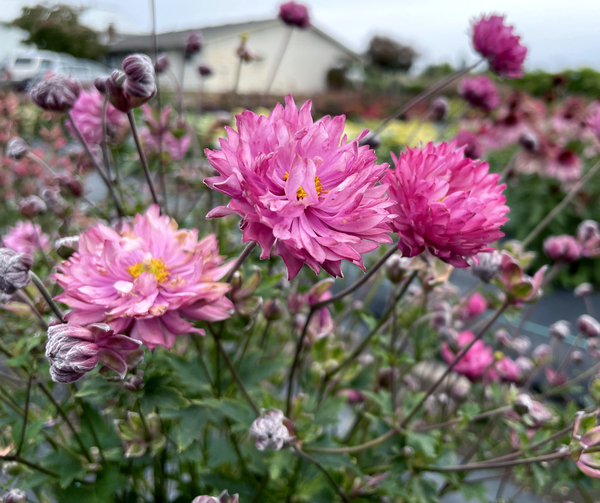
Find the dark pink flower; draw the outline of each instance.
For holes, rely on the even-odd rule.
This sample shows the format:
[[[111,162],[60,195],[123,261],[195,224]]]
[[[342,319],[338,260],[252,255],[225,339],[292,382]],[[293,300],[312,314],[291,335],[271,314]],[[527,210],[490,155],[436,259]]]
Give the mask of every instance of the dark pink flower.
[[[385,195],[387,185],[377,185],[382,178],[387,165],[377,165],[374,151],[358,143],[365,133],[350,143],[343,134],[345,117],[340,116],[333,118],[325,117],[313,123],[310,100],[298,111],[292,97],[287,95],[285,108],[278,104],[268,117],[259,116],[247,110],[237,117],[237,132],[227,127],[228,138],[221,140],[222,151],[206,150],[207,158],[220,175],[205,180],[208,186],[231,197],[230,204],[212,209],[206,218],[215,218],[237,213],[242,216],[243,242],[254,241],[261,245],[263,259],[271,256],[274,244],[274,254],[281,256],[286,264],[289,278],[295,277],[305,262],[317,274],[321,267],[334,276],[341,276],[341,260],[348,260],[365,270],[361,255],[377,248],[381,242],[391,242],[388,207],[392,204]]]
[[[94,89],[89,92],[83,91],[71,111],[72,118],[88,143],[92,145],[96,145],[100,143],[102,139],[102,114],[104,98],[97,90]],[[117,134],[126,124],[126,116],[109,103],[107,107],[106,118],[107,133],[108,137],[114,139]],[[66,121],[66,126],[70,133],[74,136],[74,132],[70,121]]]
[[[175,220],[160,215],[158,206],[153,206],[143,215],[136,215],[133,225],[125,224],[120,234],[100,223],[79,236],[79,251],[58,267],[62,272],[53,276],[65,291],[56,298],[73,309],[65,316],[71,323],[84,324],[106,322],[118,333],[126,334],[142,342],[152,350],[157,344],[172,348],[177,335],[193,333],[205,334],[203,330],[195,328],[188,320],[218,321],[229,317],[233,306],[225,296],[230,287],[225,283],[218,282],[228,271],[230,264],[222,265],[224,259],[218,255],[218,247],[216,237],[212,234],[198,242],[198,230],[178,230]]]
[[[523,63],[527,53],[527,48],[520,44],[520,37],[513,34],[513,27],[504,24],[504,17],[495,15],[492,15],[488,17],[484,16],[473,24],[473,43],[474,49],[482,55],[488,62],[490,70],[501,76],[512,78],[519,78],[523,76]]]
[[[310,19],[307,7],[293,1],[291,1],[280,5],[279,16],[286,25],[302,28],[306,28],[310,26]]]
[[[557,179],[562,182],[576,181],[580,178],[582,170],[582,163],[580,157],[573,152],[567,149],[563,149],[555,148],[546,168],[546,174]]]
[[[467,77],[462,80],[458,87],[458,92],[460,96],[472,106],[490,112],[500,104],[500,100],[494,83],[487,76],[482,75],[474,77]]]
[[[472,381],[474,381],[482,377],[494,361],[494,357],[492,348],[486,345],[482,340],[478,340],[460,360],[454,368],[454,371],[465,376]],[[458,348],[454,352],[450,347],[448,343],[444,342],[441,350],[443,359],[449,364],[454,360],[457,353],[465,346],[472,342],[475,336],[472,332],[467,330],[458,334]]]
[[[48,328],[48,340],[46,348],[46,356],[50,363],[50,375],[55,382],[68,383],[76,381],[86,373],[92,371],[100,361],[118,373],[122,380],[125,376],[128,368],[128,353],[139,352],[138,362],[141,356],[139,349],[140,343],[124,335],[117,335],[108,324],[92,324],[85,327],[72,324],[58,324]]]
[[[484,312],[487,308],[487,302],[481,293],[475,292],[468,300],[461,310],[461,319],[464,321],[469,321],[475,318]]]
[[[520,367],[509,357],[505,356],[496,363],[495,368],[496,371],[502,381],[515,383],[519,381],[521,373]]]
[[[581,247],[578,242],[573,236],[565,235],[561,235],[559,236],[552,236],[546,239],[543,244],[544,252],[551,260],[563,262],[576,262],[581,256]]]
[[[483,156],[484,150],[483,146],[478,137],[478,136],[466,130],[459,130],[454,140],[456,143],[457,147],[464,147],[464,153],[465,157],[475,160],[479,159]]]
[[[15,227],[9,227],[6,235],[2,236],[2,240],[5,246],[17,252],[32,255],[37,251],[49,252],[51,248],[50,240],[48,235],[42,232],[40,225],[32,223],[31,221],[18,221]]]
[[[501,194],[506,185],[498,185],[499,174],[488,174],[489,166],[486,162],[476,162],[464,157],[464,149],[455,149],[455,142],[450,144],[443,143],[435,147],[432,142],[422,148],[409,148],[397,158],[392,154],[396,170],[388,169],[383,183],[389,184],[388,195],[395,202],[390,211],[395,215],[392,226],[399,236],[398,245],[404,256],[415,256],[427,249],[435,256],[457,267],[469,267],[466,259],[482,251],[490,252],[494,249],[488,245],[504,235],[499,229],[508,220],[505,216],[509,209],[505,204],[505,197]]]

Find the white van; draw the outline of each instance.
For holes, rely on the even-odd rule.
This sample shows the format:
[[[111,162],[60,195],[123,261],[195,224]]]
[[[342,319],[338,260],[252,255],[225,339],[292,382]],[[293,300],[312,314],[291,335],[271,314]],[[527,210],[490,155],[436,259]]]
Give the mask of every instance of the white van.
[[[70,56],[48,51],[32,51],[28,52],[22,52],[8,58],[2,62],[3,81],[11,87],[21,90],[26,89],[30,81],[40,73],[51,69],[65,60],[69,59],[75,59]]]

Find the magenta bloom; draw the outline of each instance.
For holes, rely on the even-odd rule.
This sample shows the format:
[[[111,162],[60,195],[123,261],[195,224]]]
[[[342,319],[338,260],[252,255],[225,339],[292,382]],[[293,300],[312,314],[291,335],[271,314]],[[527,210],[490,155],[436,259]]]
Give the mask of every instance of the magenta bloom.
[[[242,216],[243,242],[256,241],[262,246],[262,259],[269,257],[275,243],[274,253],[282,257],[288,269],[289,279],[295,277],[305,262],[317,274],[321,267],[333,276],[341,276],[341,260],[349,260],[364,270],[361,254],[372,251],[383,242],[391,242],[388,207],[392,204],[385,195],[387,185],[376,185],[383,177],[387,165],[377,165],[374,151],[358,143],[367,131],[349,143],[343,134],[345,117],[327,117],[314,122],[311,116],[311,101],[306,102],[299,112],[291,96],[286,96],[286,108],[278,104],[268,118],[246,111],[237,116],[237,132],[227,127],[228,138],[221,140],[222,151],[205,150],[208,160],[220,175],[205,180],[206,185],[232,197],[227,207],[216,207],[206,217],[214,218],[236,213]]]
[[[459,130],[454,140],[456,143],[457,147],[464,147],[464,153],[465,157],[475,160],[479,159],[483,156],[484,148],[478,136],[466,130]]]
[[[71,112],[74,121],[79,128],[87,142],[92,145],[100,144],[102,140],[102,114],[104,98],[97,90],[93,89],[89,92],[85,91],[81,93]],[[126,116],[115,108],[112,104],[108,103],[106,115],[106,125],[108,138],[114,138],[126,123]],[[65,122],[66,126],[73,137],[75,137],[75,133],[69,120]]]
[[[465,376],[472,381],[475,381],[483,376],[494,361],[494,357],[492,348],[488,346],[481,340],[478,340],[459,361],[453,371]],[[453,361],[460,349],[472,342],[475,336],[472,332],[467,330],[458,334],[458,344],[459,348],[455,353],[450,347],[448,343],[444,342],[441,350],[443,359],[449,364]]]
[[[521,373],[521,370],[517,363],[510,358],[506,356],[496,363],[495,368],[498,375],[502,381],[515,383],[519,381]]]
[[[551,260],[563,262],[574,262],[580,259],[581,255],[581,247],[575,237],[567,235],[561,235],[559,236],[552,236],[546,239],[543,244],[544,252]]]
[[[494,250],[489,244],[505,235],[498,229],[508,220],[505,216],[509,209],[505,204],[505,197],[501,194],[506,185],[498,185],[499,174],[488,174],[489,166],[486,162],[476,162],[464,157],[464,148],[456,149],[454,143],[435,146],[431,143],[422,148],[409,148],[397,158],[393,155],[396,170],[388,169],[383,182],[389,184],[388,194],[394,202],[391,211],[395,216],[392,226],[399,236],[398,245],[404,256],[413,257],[428,249],[435,256],[457,267],[469,267],[466,259],[480,252],[490,252]]]
[[[40,225],[34,224],[30,221],[18,221],[15,227],[9,227],[7,235],[2,236],[2,240],[5,246],[19,253],[24,253],[32,256],[39,250],[46,252],[51,251],[51,246],[49,236],[42,232]]]
[[[483,75],[475,77],[467,77],[462,80],[458,87],[458,94],[473,107],[482,109],[487,112],[491,111],[499,105],[500,101],[495,85],[488,77]]]
[[[504,25],[504,19],[502,16],[492,15],[488,17],[484,16],[473,24],[473,43],[474,49],[482,55],[488,62],[490,70],[501,76],[512,78],[519,78],[523,76],[523,63],[527,53],[527,48],[520,44],[520,37],[513,34],[513,27]]]
[[[310,19],[307,7],[294,1],[290,1],[281,5],[280,7],[279,16],[284,23],[290,26],[295,26],[301,28],[308,28],[310,25]]]
[[[475,318],[484,312],[487,308],[487,302],[481,293],[475,292],[468,300],[461,310],[461,314],[460,318],[464,321],[469,321]]]
[[[568,149],[556,149],[548,164],[546,166],[546,175],[557,178],[559,181],[564,182],[576,181],[580,178],[582,170],[582,163],[580,157]]]
[[[198,242],[198,230],[178,230],[175,221],[166,216],[160,216],[158,206],[153,206],[143,215],[137,215],[132,225],[125,224],[120,234],[100,223],[79,236],[79,251],[59,266],[62,272],[53,276],[65,291],[56,298],[73,309],[65,316],[71,323],[82,324],[106,322],[117,332],[141,341],[151,349],[158,345],[172,347],[177,336],[190,333],[204,334],[203,330],[195,328],[188,320],[218,321],[229,317],[233,306],[225,296],[229,288],[229,284],[218,282],[227,272],[230,265],[222,265],[224,259],[218,255],[217,239],[212,234]]]

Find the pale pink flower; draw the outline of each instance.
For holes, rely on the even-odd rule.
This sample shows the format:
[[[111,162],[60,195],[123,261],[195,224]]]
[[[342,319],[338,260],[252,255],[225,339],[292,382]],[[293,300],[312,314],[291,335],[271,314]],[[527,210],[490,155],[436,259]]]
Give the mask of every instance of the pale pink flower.
[[[482,340],[478,340],[458,362],[454,368],[454,371],[465,376],[472,381],[475,381],[482,377],[494,361],[494,357],[492,348],[486,345]],[[458,334],[458,347],[456,351],[452,350],[447,342],[443,342],[441,351],[443,359],[449,364],[454,360],[457,353],[465,346],[472,342],[475,336],[472,332],[467,330]]]
[[[206,150],[207,158],[220,175],[206,180],[207,185],[231,197],[230,204],[212,209],[206,218],[215,218],[237,213],[242,217],[243,242],[254,241],[261,245],[263,259],[271,256],[273,245],[275,254],[282,257],[288,269],[289,279],[295,277],[305,262],[316,274],[322,268],[334,276],[341,276],[341,260],[348,260],[364,269],[361,254],[374,250],[383,242],[391,242],[388,207],[392,204],[385,195],[387,185],[377,185],[382,178],[387,165],[377,165],[374,150],[358,144],[366,131],[350,143],[343,134],[345,117],[341,116],[312,121],[310,100],[298,110],[291,96],[287,96],[285,109],[279,103],[267,118],[247,111],[237,116],[237,132],[227,127],[228,138],[221,140],[222,151]]]
[[[496,363],[495,368],[498,375],[502,381],[515,383],[519,381],[521,373],[520,367],[509,357],[505,356]]]
[[[92,145],[100,144],[102,140],[102,114],[104,98],[97,90],[93,89],[90,91],[85,91],[81,93],[71,112],[73,119],[87,142]],[[126,123],[126,118],[125,114],[115,108],[112,104],[108,103],[106,114],[106,119],[107,135],[109,139],[114,139]],[[69,120],[65,122],[67,128],[73,137],[75,137],[75,133]]]
[[[2,240],[5,246],[19,253],[23,253],[34,256],[35,252],[40,250],[47,253],[51,250],[51,245],[49,236],[42,232],[40,225],[30,222],[18,221],[15,227],[9,227],[6,235],[2,236]]]
[[[488,62],[490,70],[501,76],[512,78],[519,78],[523,76],[523,63],[527,53],[527,48],[520,44],[520,37],[513,34],[513,27],[504,24],[504,17],[495,15],[492,15],[488,17],[484,16],[475,22],[473,22],[473,43],[474,49],[482,55]]]
[[[482,109],[487,112],[491,111],[499,105],[500,101],[495,85],[489,78],[484,75],[473,77],[466,77],[459,83],[458,90],[459,95],[473,107]]]
[[[464,321],[469,321],[475,318],[484,312],[487,308],[487,302],[481,293],[475,292],[468,300],[461,310],[460,314],[460,318]]]
[[[544,253],[552,260],[563,262],[574,262],[580,259],[582,250],[580,245],[575,237],[567,235],[561,235],[559,236],[551,236],[546,239],[543,244]]]
[[[499,175],[488,173],[489,165],[485,162],[476,162],[465,157],[463,148],[455,149],[455,142],[450,144],[443,143],[435,147],[432,142],[422,148],[409,148],[397,158],[392,154],[396,170],[388,169],[384,181],[389,186],[388,195],[395,202],[390,211],[395,215],[392,226],[399,236],[398,245],[404,256],[415,256],[427,249],[435,256],[457,267],[469,267],[466,259],[480,252],[490,252],[495,249],[488,245],[503,236],[500,227],[509,219],[504,216],[510,209],[504,204],[506,200],[502,193],[506,185],[498,185]]]
[[[582,171],[582,163],[580,157],[573,152],[567,149],[562,149],[556,148],[548,163],[545,168],[545,171],[547,175],[555,178],[562,182],[569,182],[578,180],[580,178]]]
[[[137,215],[132,225],[125,224],[120,234],[100,223],[79,236],[79,251],[58,267],[62,272],[53,276],[65,291],[56,298],[73,309],[65,316],[71,323],[82,324],[106,322],[117,332],[141,341],[151,349],[158,345],[172,347],[178,335],[193,333],[205,334],[203,330],[195,328],[188,320],[218,321],[229,317],[233,306],[225,296],[230,287],[227,283],[218,282],[227,272],[231,264],[223,265],[223,258],[218,255],[218,245],[214,234],[198,241],[198,230],[178,230],[176,222],[167,216],[160,216],[159,206],[153,206],[143,215]]]

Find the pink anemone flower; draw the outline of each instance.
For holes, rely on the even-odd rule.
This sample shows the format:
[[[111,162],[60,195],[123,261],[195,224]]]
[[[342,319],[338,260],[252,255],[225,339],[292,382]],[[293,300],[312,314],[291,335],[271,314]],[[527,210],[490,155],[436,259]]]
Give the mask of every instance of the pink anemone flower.
[[[40,225],[34,224],[30,221],[18,221],[15,227],[9,227],[7,235],[2,236],[2,240],[5,246],[19,253],[24,253],[33,256],[36,251],[40,251],[49,252],[51,248],[50,239],[48,235],[42,232]]]
[[[227,127],[228,138],[221,140],[222,151],[205,150],[208,160],[220,175],[204,180],[208,186],[232,198],[228,205],[215,208],[206,217],[213,218],[234,214],[240,214],[244,242],[255,241],[262,246],[262,259],[270,257],[274,245],[274,253],[282,257],[287,267],[289,279],[295,277],[305,262],[316,274],[322,268],[334,276],[341,276],[341,261],[348,260],[365,270],[361,255],[374,250],[382,243],[391,242],[388,207],[392,204],[385,195],[387,184],[379,184],[388,165],[376,165],[376,154],[367,146],[358,146],[366,131],[350,143],[343,135],[345,116],[326,117],[314,122],[311,115],[311,102],[307,101],[299,111],[291,96],[287,96],[285,108],[279,103],[267,118],[247,111],[237,116],[237,132]]]
[[[72,323],[84,325],[99,322],[108,323],[116,333],[128,335],[153,349],[159,344],[171,349],[177,336],[192,333],[205,334],[202,329],[195,328],[189,320],[219,321],[229,317],[234,306],[225,296],[231,286],[220,281],[232,265],[223,263],[223,258],[218,255],[218,242],[213,234],[199,241],[197,230],[178,230],[176,222],[167,216],[160,216],[159,209],[155,204],[143,215],[137,214],[132,225],[125,224],[119,233],[99,223],[79,236],[79,250],[68,260],[63,262],[54,278],[65,291],[56,298],[73,309],[65,317]]]
[[[470,381],[475,381],[482,377],[486,372],[490,372],[492,363],[494,362],[494,357],[492,348],[486,345],[482,340],[478,340],[458,362],[454,368],[454,372],[466,376]],[[458,348],[454,352],[447,342],[443,342],[441,351],[443,359],[449,364],[453,361],[462,348],[472,342],[475,336],[471,331],[466,330],[458,334]]]

